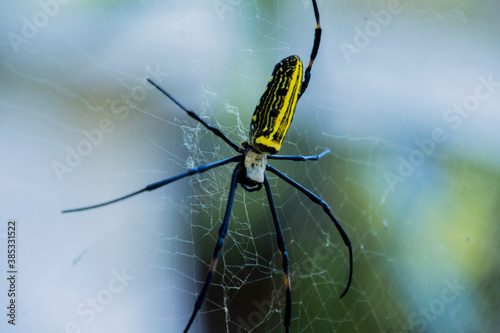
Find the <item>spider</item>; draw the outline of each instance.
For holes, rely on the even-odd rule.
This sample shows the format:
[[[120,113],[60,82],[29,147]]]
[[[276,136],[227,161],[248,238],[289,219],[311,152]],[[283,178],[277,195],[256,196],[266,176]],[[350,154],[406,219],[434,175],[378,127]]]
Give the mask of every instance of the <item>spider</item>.
[[[309,62],[302,81],[303,65],[298,56],[294,55],[285,58],[275,65],[271,78],[254,112],[250,126],[249,141],[243,141],[241,148],[231,140],[217,128],[204,121],[193,111],[187,108],[161,87],[150,79],[146,79],[162,93],[191,117],[202,124],[215,135],[223,140],[236,151],[237,155],[215,162],[198,166],[176,176],[153,183],[138,191],[106,202],[90,206],[62,211],[62,213],[76,212],[95,208],[115,203],[147,191],[151,191],[191,175],[201,173],[211,169],[231,163],[237,163],[232,174],[226,211],[221,225],[218,231],[218,237],[204,285],[196,300],[192,314],[185,328],[184,333],[188,332],[207,295],[208,290],[211,284],[219,253],[222,249],[229,225],[229,220],[236,188],[239,183],[247,192],[259,191],[264,186],[276,231],[278,248],[281,255],[286,290],[284,324],[286,332],[290,332],[291,318],[291,286],[289,274],[289,258],[270,186],[264,171],[268,170],[304,194],[315,203],[320,205],[334,224],[349,251],[349,262],[350,266],[348,282],[340,298],[346,294],[351,284],[353,271],[353,259],[351,242],[340,224],[333,215],[327,203],[315,194],[267,163],[267,159],[298,161],[318,160],[331,151],[325,150],[321,154],[311,156],[289,155],[275,155],[279,150],[291,123],[297,103],[308,87],[311,75],[311,69],[318,52],[321,38],[321,32],[319,12],[316,0],[312,0],[316,22],[314,41]]]

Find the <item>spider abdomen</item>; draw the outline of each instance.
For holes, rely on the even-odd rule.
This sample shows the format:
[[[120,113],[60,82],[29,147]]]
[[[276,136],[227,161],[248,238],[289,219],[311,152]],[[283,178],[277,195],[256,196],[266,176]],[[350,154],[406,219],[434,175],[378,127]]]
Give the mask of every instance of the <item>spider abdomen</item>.
[[[265,154],[276,154],[279,150],[292,121],[299,96],[303,72],[303,66],[301,61],[298,56],[294,55],[286,58],[277,63],[274,69],[270,80],[254,112],[251,122],[249,140],[252,147],[259,152]]]

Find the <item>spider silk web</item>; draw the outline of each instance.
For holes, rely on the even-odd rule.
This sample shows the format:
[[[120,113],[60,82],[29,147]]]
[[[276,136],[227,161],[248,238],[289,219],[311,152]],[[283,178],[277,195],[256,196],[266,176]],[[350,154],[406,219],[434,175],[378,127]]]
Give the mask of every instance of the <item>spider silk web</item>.
[[[310,1],[213,0],[68,2],[47,0],[36,3],[19,2],[3,4],[0,16],[0,90],[2,150],[2,220],[18,219],[19,273],[16,328],[4,321],[5,331],[70,332],[183,332],[206,276],[228,200],[232,164],[183,179],[155,191],[87,212],[63,214],[59,211],[110,200],[194,167],[232,156],[235,152],[144,81],[151,78],[238,144],[247,138],[251,116],[277,61],[295,53],[307,64],[313,41],[315,22]],[[498,65],[498,5],[494,0],[477,3],[449,1],[319,1],[323,37],[308,90],[301,99],[280,154],[314,155],[328,149],[332,152],[318,161],[298,162],[268,160],[272,165],[325,200],[352,240],[354,259],[353,283],[345,298],[339,299],[348,280],[348,250],[322,208],[272,174],[268,175],[290,259],[292,295],[291,332],[495,332],[498,325],[499,196],[498,117],[500,71]],[[274,226],[264,190],[249,193],[237,187],[229,228],[209,293],[189,332],[284,332],[285,286]],[[0,239],[3,245],[8,235],[2,228]]]

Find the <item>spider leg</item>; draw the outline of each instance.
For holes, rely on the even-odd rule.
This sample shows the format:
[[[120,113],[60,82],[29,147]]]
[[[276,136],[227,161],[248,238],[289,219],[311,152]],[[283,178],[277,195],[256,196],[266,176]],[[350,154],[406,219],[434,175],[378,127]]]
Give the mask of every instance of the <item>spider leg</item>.
[[[108,205],[131,197],[147,191],[152,191],[158,188],[166,185],[173,182],[185,177],[195,174],[204,172],[210,169],[220,166],[233,162],[237,162],[242,159],[242,155],[238,155],[219,161],[199,166],[196,167],[176,176],[154,183],[148,185],[144,188],[135,192],[129,194],[106,202],[94,205],[79,208],[64,210],[63,209],[62,213],[68,213],[92,209]]]
[[[306,90],[308,86],[311,76],[310,72],[313,64],[318,52],[321,39],[322,30],[320,26],[320,19],[319,12],[316,0],[312,0],[317,25],[315,29],[315,34],[313,47],[311,52],[310,59],[309,63],[305,71],[304,80],[301,86],[301,90],[298,99],[300,99],[302,95]]]
[[[321,154],[309,156],[293,155],[268,155],[267,158],[269,159],[282,160],[303,161],[314,160],[318,160],[327,154],[331,152],[330,151],[329,149],[324,150]]]
[[[291,287],[288,268],[289,264],[289,259],[285,244],[283,235],[276,210],[270,186],[266,176],[264,176],[264,184],[266,191],[276,231],[278,246],[281,256],[282,254],[283,261],[282,265],[285,279],[286,293],[286,301],[285,312],[284,325],[287,333],[290,331],[291,315]]]
[[[344,291],[339,298],[342,298],[347,292],[351,284],[353,272],[353,258],[351,241],[344,230],[340,224],[336,219],[331,212],[329,207],[327,203],[323,201],[320,197],[316,195],[278,170],[273,167],[267,164],[265,169],[270,171],[309,197],[310,200],[319,205],[321,205],[324,211],[329,217],[332,221],[336,227],[345,244],[349,251],[349,258],[350,266],[349,277],[348,282]]]
[[[221,138],[230,146],[239,153],[243,152],[242,148],[233,142],[224,134],[220,130],[214,126],[209,124],[203,120],[193,111],[185,107],[170,94],[165,90],[149,78],[146,80],[150,83],[166,96],[173,102],[183,110],[191,117],[201,123],[209,130],[217,136]]]
[[[224,241],[228,228],[230,215],[232,207],[237,181],[241,169],[240,165],[237,165],[233,172],[230,188],[228,201],[226,210],[223,222],[218,232],[218,240],[215,246],[213,256],[210,264],[209,269],[205,282],[201,291],[197,298],[195,303],[193,312],[187,325],[183,333],[187,333],[193,322],[205,299],[213,277],[214,270],[215,270],[219,253],[222,248]]]

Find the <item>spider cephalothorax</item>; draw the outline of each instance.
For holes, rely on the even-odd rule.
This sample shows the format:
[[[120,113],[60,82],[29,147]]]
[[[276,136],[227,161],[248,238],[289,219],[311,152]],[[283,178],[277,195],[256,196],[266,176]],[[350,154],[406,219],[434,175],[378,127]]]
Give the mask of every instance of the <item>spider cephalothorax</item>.
[[[245,151],[244,156],[244,161],[243,163],[245,168],[246,176],[248,180],[250,186],[257,186],[261,187],[264,181],[264,173],[266,168],[267,162],[267,155],[256,151],[253,147],[249,146]]]

